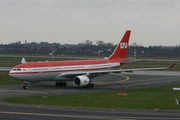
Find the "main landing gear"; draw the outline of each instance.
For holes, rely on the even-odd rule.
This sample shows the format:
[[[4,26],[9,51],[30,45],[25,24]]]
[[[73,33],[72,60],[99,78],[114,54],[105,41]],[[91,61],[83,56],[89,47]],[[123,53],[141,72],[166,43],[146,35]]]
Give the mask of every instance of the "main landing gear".
[[[55,85],[57,87],[66,87],[67,85],[67,83],[65,82],[60,81],[62,82],[56,82]]]
[[[94,84],[93,83],[89,83],[88,85],[82,87],[85,88],[94,88]]]
[[[28,84],[27,86],[28,82],[27,81],[23,81],[22,83],[23,87],[23,89],[28,89]]]

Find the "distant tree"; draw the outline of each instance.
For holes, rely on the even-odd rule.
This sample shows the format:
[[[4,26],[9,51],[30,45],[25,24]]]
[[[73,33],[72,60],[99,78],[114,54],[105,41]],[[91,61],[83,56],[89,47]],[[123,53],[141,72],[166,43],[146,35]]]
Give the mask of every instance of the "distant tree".
[[[99,45],[104,45],[104,41],[98,40],[100,41],[96,41],[96,43],[99,47]]]
[[[134,42],[132,45],[134,47],[138,46],[138,44]]]
[[[84,43],[78,43],[78,46],[84,46]]]
[[[110,48],[114,46],[113,43],[106,43],[106,46]]]
[[[86,45],[92,45],[93,42],[89,40],[87,40],[83,43]]]

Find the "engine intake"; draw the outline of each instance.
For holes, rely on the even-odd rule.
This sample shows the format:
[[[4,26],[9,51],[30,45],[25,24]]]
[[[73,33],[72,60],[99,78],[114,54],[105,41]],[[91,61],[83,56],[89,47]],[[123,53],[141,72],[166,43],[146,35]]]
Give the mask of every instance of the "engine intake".
[[[81,75],[83,76],[76,76],[73,80],[73,82],[74,86],[78,87],[79,86],[85,86],[89,84],[90,80],[87,76]]]

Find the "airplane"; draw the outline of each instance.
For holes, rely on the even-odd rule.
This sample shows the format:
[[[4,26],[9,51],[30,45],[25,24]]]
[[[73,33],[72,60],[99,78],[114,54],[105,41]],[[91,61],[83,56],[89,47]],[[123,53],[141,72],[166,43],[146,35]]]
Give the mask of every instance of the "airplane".
[[[120,69],[120,67],[125,63],[130,61],[126,58],[126,56],[131,30],[127,30],[119,43],[116,47],[112,54],[107,58],[103,59],[91,60],[79,60],[57,61],[50,61],[30,62],[26,62],[24,58],[22,59],[22,63],[18,65],[17,65],[9,72],[9,76],[17,80],[19,80],[23,82],[23,89],[28,89],[28,87],[27,83],[36,83],[42,81],[56,81],[55,86],[59,87],[66,86],[67,86],[67,81],[72,81],[74,85],[74,86],[79,87],[94,88],[94,84],[91,82],[94,77],[100,76],[105,74],[112,73],[130,72],[140,70],[150,70],[165,69],[172,68],[175,64],[170,65],[172,66],[166,67],[149,68],[127,69]]]

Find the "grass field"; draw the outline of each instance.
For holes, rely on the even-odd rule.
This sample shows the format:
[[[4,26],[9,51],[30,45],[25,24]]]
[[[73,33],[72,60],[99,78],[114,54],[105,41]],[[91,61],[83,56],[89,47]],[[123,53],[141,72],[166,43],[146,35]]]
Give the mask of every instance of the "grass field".
[[[100,59],[96,56],[89,56],[91,57],[83,56],[54,56],[54,58],[51,57],[53,56],[43,55],[44,56],[40,55],[39,56],[37,55],[26,55],[25,57],[27,61],[38,61],[55,60],[67,60],[84,59]],[[157,61],[143,60],[144,61],[131,62],[124,64],[122,68],[136,68],[153,67],[158,67],[171,65],[171,64],[175,62],[169,61],[161,61],[161,59],[157,59]],[[20,64],[21,60],[24,55],[0,55],[0,67],[12,67],[18,64]],[[176,65],[176,66],[172,69],[170,70],[180,70],[179,67],[180,69],[179,65]],[[148,59],[145,55],[144,58],[143,57],[142,55],[140,59]],[[162,58],[164,59],[168,59],[172,60],[169,58]],[[177,58],[177,60],[180,60],[180,58]],[[176,63],[180,63],[180,62],[178,62]],[[155,58],[157,57],[156,55]],[[173,69],[176,68],[178,69]]]
[[[47,61],[62,60],[67,60],[82,59],[86,59],[84,58],[88,59],[88,57],[82,56],[79,57],[75,56],[77,57],[73,56],[56,56],[54,57],[46,55],[47,56],[43,55],[44,56],[40,55],[39,56],[37,55],[29,55],[25,56],[26,60],[29,61],[44,61],[49,60]],[[20,64],[22,57],[24,57],[24,55],[0,55],[0,67],[12,67],[18,64]],[[93,59],[95,58],[94,56]]]
[[[0,72],[0,85],[4,85],[13,84],[21,84],[22,82],[15,80],[8,75],[8,72]]]
[[[49,96],[41,96],[29,97],[23,98],[25,97],[17,98],[13,98],[3,99],[3,101],[8,102],[18,103],[29,104],[45,105],[62,106],[81,107],[85,107],[106,108],[114,108],[135,109],[152,109],[157,108],[169,110],[180,110],[180,106],[176,106],[174,103],[176,97],[179,101],[180,99],[180,91],[173,91],[172,88],[175,87],[180,87],[180,85],[173,85],[169,86],[163,86],[151,88],[147,88],[134,90],[118,91],[104,92],[98,93],[78,94],[67,95]],[[128,95],[124,97],[120,96],[117,96],[118,92],[123,92],[128,94]]]

